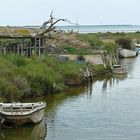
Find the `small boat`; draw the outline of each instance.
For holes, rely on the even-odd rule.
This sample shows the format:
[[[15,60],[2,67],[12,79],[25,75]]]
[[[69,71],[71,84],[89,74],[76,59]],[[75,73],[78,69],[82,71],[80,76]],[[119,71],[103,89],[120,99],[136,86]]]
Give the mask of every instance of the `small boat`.
[[[136,57],[137,55],[137,51],[133,50],[124,49],[120,49],[119,52],[120,57],[125,58]]]
[[[44,110],[46,106],[46,103],[44,102],[38,102],[36,103],[0,103],[0,118],[1,124],[5,124],[3,123],[19,126],[17,125],[21,125],[27,123],[39,123],[43,118],[44,114]]]
[[[125,66],[119,65],[113,65],[111,68],[113,74],[123,75],[128,73],[127,72],[127,71]]]
[[[139,43],[135,43],[134,46],[138,48],[140,48],[140,44]]]

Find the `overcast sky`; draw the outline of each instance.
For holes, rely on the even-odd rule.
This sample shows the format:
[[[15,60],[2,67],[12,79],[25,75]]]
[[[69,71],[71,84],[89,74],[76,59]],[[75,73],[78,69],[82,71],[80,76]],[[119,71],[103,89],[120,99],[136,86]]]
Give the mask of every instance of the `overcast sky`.
[[[140,25],[140,0],[1,0],[0,17],[0,25],[41,25],[43,21],[47,20],[52,9],[53,11],[54,9],[54,16],[58,18],[64,18],[68,19],[73,22],[77,22],[82,25],[87,25],[114,24],[131,24],[136,25],[136,24]],[[63,23],[60,24],[63,25]]]

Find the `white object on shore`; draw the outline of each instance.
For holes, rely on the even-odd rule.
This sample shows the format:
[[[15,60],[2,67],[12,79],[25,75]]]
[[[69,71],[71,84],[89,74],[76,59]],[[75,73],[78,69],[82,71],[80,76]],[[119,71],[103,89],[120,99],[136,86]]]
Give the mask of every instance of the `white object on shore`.
[[[127,72],[127,71],[125,66],[119,65],[113,65],[111,68],[113,74],[123,75],[128,73]]]
[[[139,43],[135,43],[134,46],[138,48],[140,48],[140,44]]]
[[[38,102],[36,103],[0,103],[0,115],[1,123],[9,123],[13,125],[21,125],[27,123],[39,123],[43,118],[44,114],[44,110],[46,106],[46,103],[44,102]]]
[[[124,58],[135,57],[136,57],[137,53],[137,51],[133,50],[124,49],[120,49],[119,51],[119,55]]]

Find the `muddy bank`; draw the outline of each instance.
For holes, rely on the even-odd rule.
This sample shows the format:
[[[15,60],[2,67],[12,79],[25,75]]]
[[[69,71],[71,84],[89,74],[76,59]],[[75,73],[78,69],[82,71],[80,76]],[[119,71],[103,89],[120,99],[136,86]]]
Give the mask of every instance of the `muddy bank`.
[[[89,77],[85,77],[84,74],[79,72],[79,74],[75,74],[75,75],[68,74],[64,76],[64,81],[65,85],[70,87],[73,86],[77,86],[85,84],[85,83],[87,80],[91,80],[92,78],[92,80],[97,77],[108,76],[110,75],[110,69],[106,68],[105,68],[103,64],[98,64],[94,65],[96,64],[92,65],[91,64],[90,69],[91,75]]]

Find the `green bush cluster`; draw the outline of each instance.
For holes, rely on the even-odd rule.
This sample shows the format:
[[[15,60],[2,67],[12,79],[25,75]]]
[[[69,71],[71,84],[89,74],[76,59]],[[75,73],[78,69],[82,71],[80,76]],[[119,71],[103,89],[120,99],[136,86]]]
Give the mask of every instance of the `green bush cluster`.
[[[110,42],[104,42],[103,49],[106,50],[108,54],[112,53],[113,54],[117,53],[115,52],[118,47],[119,46],[115,44]]]
[[[78,50],[71,45],[65,45],[64,48],[68,53],[73,54],[78,54]]]
[[[79,73],[79,69],[83,67],[83,64],[76,64],[75,62],[69,61],[63,62],[59,62],[58,60],[51,56],[41,56],[43,57],[34,56],[30,58],[27,58],[23,56],[17,55],[7,55],[5,56],[0,56],[0,95],[4,97],[9,101],[14,101],[18,100],[22,97],[29,96],[35,96],[42,95],[62,90],[65,88],[64,81],[64,75],[67,74],[77,74]]]
[[[102,65],[103,64],[97,64],[99,65],[94,65],[93,69],[94,73],[93,72],[94,76],[96,76],[101,75],[99,76],[103,75],[104,75],[104,76],[108,74],[109,70]]]
[[[102,45],[102,43],[101,39],[99,39],[96,35],[92,34],[78,34],[77,37],[78,39],[84,42],[85,42],[89,43],[92,48],[95,49],[101,49]]]
[[[119,38],[115,40],[116,44],[120,45],[122,48],[127,49],[131,49],[131,44],[132,40],[129,38],[128,38],[124,37],[126,38],[122,37],[120,38]]]

